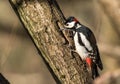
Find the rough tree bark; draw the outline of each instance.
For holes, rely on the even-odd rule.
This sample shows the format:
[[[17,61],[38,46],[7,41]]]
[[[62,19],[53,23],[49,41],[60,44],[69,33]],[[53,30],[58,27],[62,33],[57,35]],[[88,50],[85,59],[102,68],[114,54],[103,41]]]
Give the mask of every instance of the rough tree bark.
[[[68,40],[71,44],[72,42],[72,41],[64,31],[64,35],[59,29],[64,26],[62,26],[65,19],[56,1],[54,0],[9,0],[17,15],[20,19],[23,24],[28,31],[32,38],[36,46],[40,52],[40,54],[43,58],[44,59],[46,64],[50,66],[49,69],[52,71],[50,71],[54,77],[54,80],[55,78],[57,84],[88,84],[92,81],[84,65],[77,54],[76,53],[72,53],[74,55],[71,55],[71,53],[69,49],[67,46],[67,42]]]

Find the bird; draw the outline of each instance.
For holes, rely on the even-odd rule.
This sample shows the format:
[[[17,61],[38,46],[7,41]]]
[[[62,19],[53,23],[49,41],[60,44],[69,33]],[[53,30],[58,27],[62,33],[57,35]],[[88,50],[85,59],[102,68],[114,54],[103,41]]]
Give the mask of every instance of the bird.
[[[80,23],[74,16],[71,16],[67,18],[64,24],[64,27],[66,27],[61,30],[68,30],[72,31],[73,35],[72,33],[73,37],[72,35],[74,41],[75,51],[80,56],[83,61],[85,61],[86,65],[91,72],[91,75],[94,80],[97,77],[99,77],[98,67],[101,70],[103,70],[103,66],[100,56],[99,50],[98,48],[96,39],[93,33],[90,28],[87,27]]]

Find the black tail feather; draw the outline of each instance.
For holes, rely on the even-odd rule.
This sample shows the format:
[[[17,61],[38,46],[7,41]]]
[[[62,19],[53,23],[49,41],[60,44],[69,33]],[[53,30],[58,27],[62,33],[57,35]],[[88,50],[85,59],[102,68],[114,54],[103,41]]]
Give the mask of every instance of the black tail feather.
[[[100,70],[104,69],[103,68],[103,65],[101,60],[99,50],[97,46],[96,47],[96,52],[97,54],[96,61],[95,61]]]
[[[94,63],[93,62],[92,69],[92,78],[95,79],[97,77],[99,77],[99,73],[97,67],[98,66]]]

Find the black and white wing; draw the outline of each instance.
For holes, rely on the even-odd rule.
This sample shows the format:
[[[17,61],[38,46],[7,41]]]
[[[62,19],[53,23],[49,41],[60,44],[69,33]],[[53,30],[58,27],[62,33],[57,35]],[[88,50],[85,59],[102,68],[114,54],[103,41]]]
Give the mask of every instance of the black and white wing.
[[[87,50],[88,50],[88,52],[90,52],[91,54],[93,54],[93,57],[95,57],[94,61],[95,60],[95,63],[101,70],[103,69],[103,65],[100,57],[99,50],[97,45],[97,43],[94,35],[93,32],[88,28],[84,26],[82,26],[82,28],[79,29],[79,32],[81,32],[82,31],[82,33],[85,37],[84,37],[86,40],[84,40],[85,42],[83,42],[85,47],[86,47]],[[86,40],[88,40],[86,41]],[[87,41],[89,41],[87,42]]]

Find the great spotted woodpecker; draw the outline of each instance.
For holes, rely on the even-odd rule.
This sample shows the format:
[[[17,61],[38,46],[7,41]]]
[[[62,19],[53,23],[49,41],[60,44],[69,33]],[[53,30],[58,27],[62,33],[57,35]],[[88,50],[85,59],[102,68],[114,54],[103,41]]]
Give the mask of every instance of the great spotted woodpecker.
[[[89,71],[91,71],[92,77],[93,79],[99,76],[98,70],[97,68],[98,66],[101,71],[103,69],[103,65],[101,61],[99,52],[96,41],[95,37],[92,31],[87,27],[83,25],[74,17],[69,17],[68,20],[67,18],[64,26],[66,27],[62,30],[66,29],[64,30],[69,30],[73,32],[73,37],[75,46],[75,50],[79,55],[84,62],[85,60],[85,62],[88,67]]]

